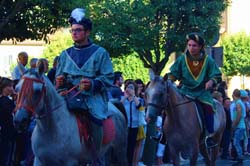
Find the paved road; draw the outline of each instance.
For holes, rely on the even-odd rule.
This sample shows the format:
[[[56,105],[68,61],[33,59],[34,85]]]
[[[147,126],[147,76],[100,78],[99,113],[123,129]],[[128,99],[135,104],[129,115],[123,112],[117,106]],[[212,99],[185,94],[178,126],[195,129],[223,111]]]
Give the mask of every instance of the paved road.
[[[250,156],[244,156],[244,159],[242,163],[236,162],[237,161],[228,160],[224,160],[218,159],[216,162],[216,166],[250,166]],[[202,158],[201,156],[198,160],[197,166],[206,166],[202,159]],[[189,166],[189,162],[187,161],[182,161],[181,164],[181,166]],[[162,166],[173,166],[173,164],[165,164]],[[155,164],[154,166],[156,166]]]
[[[244,159],[242,163],[236,162],[237,161],[228,160],[224,160],[218,159],[216,162],[216,166],[250,166],[250,156],[244,156]],[[201,158],[200,158],[198,162],[197,166],[205,166],[205,164]],[[185,166],[189,166],[188,161],[182,161],[182,164],[180,165]]]

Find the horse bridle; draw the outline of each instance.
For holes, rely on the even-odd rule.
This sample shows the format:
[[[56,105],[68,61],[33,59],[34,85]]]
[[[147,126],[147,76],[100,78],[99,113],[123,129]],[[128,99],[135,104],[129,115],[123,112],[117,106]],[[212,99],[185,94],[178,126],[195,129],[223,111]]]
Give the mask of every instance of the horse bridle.
[[[164,103],[160,106],[154,103],[148,103],[147,105],[154,107],[158,109],[163,110],[168,107],[169,103],[169,99],[167,103]],[[196,100],[194,99],[187,99],[189,100],[181,103],[178,103],[174,105],[172,105],[173,108],[183,105],[187,104],[191,102],[193,102]],[[171,80],[167,80],[165,84],[165,86],[168,99],[170,96],[168,90],[169,92],[169,82],[167,82]]]
[[[28,80],[32,81],[32,86],[33,84],[33,82],[40,83],[42,84],[42,93],[36,103],[31,106],[25,105],[24,106],[24,101],[21,101],[21,103],[17,103],[16,106],[16,110],[21,109],[19,108],[23,108],[29,112],[33,115],[35,115],[36,120],[37,119],[41,119],[45,117],[49,114],[51,113],[58,108],[64,104],[61,103],[54,108],[50,110],[52,111],[47,111],[43,114],[42,115],[35,114],[35,112],[35,106],[38,106],[40,103],[43,97],[46,96],[46,88],[44,80],[39,80],[41,79],[27,77],[23,76],[22,79],[24,80]],[[45,106],[48,102],[48,101],[47,99],[45,102]],[[24,87],[22,84],[22,88]],[[22,89],[21,90],[22,92]]]
[[[25,79],[26,80],[32,81],[32,83],[34,82],[41,83],[42,85],[42,94],[39,99],[36,103],[30,106],[26,105],[24,105],[24,100],[20,101],[22,100],[18,100],[16,106],[16,110],[22,108],[23,108],[32,114],[34,114],[35,111],[34,110],[35,108],[34,107],[38,105],[39,105],[39,104],[41,101],[43,97],[46,92],[45,85],[44,81],[36,78],[32,78],[23,76],[22,78],[24,81],[23,85],[25,83]],[[24,87],[22,84],[21,93]]]
[[[161,106],[160,106],[154,103],[147,103],[148,106],[151,106],[156,108],[160,110],[164,110],[166,107],[167,109],[167,107],[169,103],[170,102],[168,102],[164,104],[163,102]],[[166,88],[167,96],[168,98],[170,96],[168,92],[168,81],[165,81],[167,82],[163,85],[165,85],[164,88]]]

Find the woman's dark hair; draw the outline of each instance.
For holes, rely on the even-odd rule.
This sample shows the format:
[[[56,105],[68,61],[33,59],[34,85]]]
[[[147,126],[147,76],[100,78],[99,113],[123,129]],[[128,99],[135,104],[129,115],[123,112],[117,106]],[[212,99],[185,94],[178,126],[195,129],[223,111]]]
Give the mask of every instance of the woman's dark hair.
[[[143,81],[140,79],[136,79],[135,82],[137,84],[143,84],[144,85]]]
[[[113,84],[115,84],[117,80],[121,79],[119,78],[122,77],[122,72],[118,71],[117,71],[115,72],[114,73],[114,79]]]
[[[126,81],[125,86],[125,90],[128,86],[128,85],[132,84],[133,85],[135,89],[134,88],[135,92],[135,95],[138,96],[137,92],[138,94],[138,87],[136,83],[132,80],[131,81],[130,79]]]
[[[223,99],[223,103],[227,100],[231,101],[230,98],[227,97]]]
[[[11,79],[4,77],[0,77],[0,93],[2,94],[4,88],[9,86],[13,86],[13,81]]]

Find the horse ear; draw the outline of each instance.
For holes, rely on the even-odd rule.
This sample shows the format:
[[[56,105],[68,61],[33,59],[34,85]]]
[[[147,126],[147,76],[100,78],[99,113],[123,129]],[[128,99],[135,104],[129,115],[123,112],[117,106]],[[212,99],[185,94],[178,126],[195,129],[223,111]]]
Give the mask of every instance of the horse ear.
[[[45,67],[43,62],[40,58],[37,62],[36,66],[39,74],[40,74],[44,73],[45,69]]]
[[[154,80],[155,76],[155,74],[153,70],[151,69],[153,68],[149,68],[149,74],[150,80]]]

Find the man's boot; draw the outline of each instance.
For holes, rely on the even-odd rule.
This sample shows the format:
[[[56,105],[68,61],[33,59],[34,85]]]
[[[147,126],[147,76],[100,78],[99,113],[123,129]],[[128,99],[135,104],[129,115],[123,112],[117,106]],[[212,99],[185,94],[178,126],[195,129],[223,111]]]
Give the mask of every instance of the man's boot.
[[[213,107],[209,106],[204,104],[203,106],[205,118],[205,136],[206,134],[205,141],[205,145],[207,148],[211,148],[217,146],[218,144],[213,140],[214,132],[214,116]]]
[[[93,145],[96,152],[98,152],[100,149],[102,145],[103,137],[103,126],[99,125],[94,122],[91,121],[90,124],[90,136],[92,140]]]

